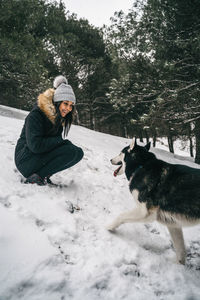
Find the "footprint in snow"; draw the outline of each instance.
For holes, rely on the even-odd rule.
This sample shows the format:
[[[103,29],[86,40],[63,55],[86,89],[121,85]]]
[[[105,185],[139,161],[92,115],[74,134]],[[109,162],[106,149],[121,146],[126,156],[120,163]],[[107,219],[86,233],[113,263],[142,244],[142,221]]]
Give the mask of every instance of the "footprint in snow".
[[[46,229],[45,222],[39,219],[37,219],[36,218],[35,223],[37,226],[37,228],[38,226],[41,231],[45,231]]]
[[[0,197],[0,203],[4,206],[8,208],[11,207],[11,204],[9,200],[8,201],[9,197],[10,196],[5,196],[7,197]]]

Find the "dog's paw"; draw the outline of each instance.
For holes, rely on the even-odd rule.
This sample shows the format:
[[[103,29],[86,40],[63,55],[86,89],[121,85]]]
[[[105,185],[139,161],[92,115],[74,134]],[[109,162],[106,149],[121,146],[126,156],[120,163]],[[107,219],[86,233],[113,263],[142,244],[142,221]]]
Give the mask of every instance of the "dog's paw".
[[[177,257],[177,263],[180,264],[185,265],[186,259],[186,253],[184,250],[182,251],[176,255]]]
[[[106,229],[111,232],[114,232],[116,227],[114,226],[112,225],[114,224],[109,224],[111,225],[106,226]]]
[[[170,262],[173,264],[181,265],[185,265],[185,258],[178,258],[175,256],[170,258]]]
[[[177,263],[183,265],[185,265],[185,261],[186,263],[185,258],[184,256],[183,258],[181,258],[177,259]]]

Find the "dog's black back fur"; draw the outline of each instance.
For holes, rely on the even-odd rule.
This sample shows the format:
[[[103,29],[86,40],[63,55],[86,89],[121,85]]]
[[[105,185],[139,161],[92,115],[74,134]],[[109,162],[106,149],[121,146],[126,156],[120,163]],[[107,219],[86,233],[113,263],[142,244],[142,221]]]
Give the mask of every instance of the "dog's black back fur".
[[[124,159],[126,164],[125,173],[130,183],[129,187],[131,192],[135,189],[139,191],[138,201],[146,203],[148,210],[154,207],[158,207],[163,211],[183,215],[187,218],[192,219],[200,219],[200,170],[182,165],[168,163],[161,160],[158,160],[154,154],[149,152],[150,145],[143,147],[136,144],[131,151],[129,147],[125,147],[122,151],[125,155]]]

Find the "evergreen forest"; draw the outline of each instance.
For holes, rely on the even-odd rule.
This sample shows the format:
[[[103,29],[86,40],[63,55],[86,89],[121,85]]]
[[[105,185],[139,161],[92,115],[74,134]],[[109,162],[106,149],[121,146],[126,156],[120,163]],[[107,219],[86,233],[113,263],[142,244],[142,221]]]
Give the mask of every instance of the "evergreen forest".
[[[39,93],[52,86],[53,79],[60,74],[66,76],[75,93],[77,100],[77,113],[75,123],[94,130],[130,138],[135,137],[142,141],[152,139],[155,147],[157,137],[164,137],[168,139],[169,150],[174,153],[174,141],[178,138],[189,141],[190,145],[190,155],[195,157],[195,162],[200,164],[200,0],[133,0],[127,15],[120,10],[111,17],[111,25],[100,28],[93,26],[85,19],[78,19],[76,14],[70,12],[63,1],[31,0],[0,0],[0,104],[26,110],[30,110],[36,101]]]

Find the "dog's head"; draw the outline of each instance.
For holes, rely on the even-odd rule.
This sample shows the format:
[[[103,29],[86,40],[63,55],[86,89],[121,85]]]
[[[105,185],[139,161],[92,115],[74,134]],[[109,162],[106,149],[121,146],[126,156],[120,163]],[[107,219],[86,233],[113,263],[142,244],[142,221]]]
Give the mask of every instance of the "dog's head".
[[[144,147],[137,145],[137,144],[136,140],[133,139],[131,144],[123,149],[119,155],[112,159],[111,158],[111,163],[114,165],[119,165],[119,166],[114,172],[114,176],[120,175],[124,173],[127,165],[131,166],[133,170],[143,165],[144,163],[147,159],[148,154],[147,154],[150,148],[151,143],[149,143],[145,146]]]

